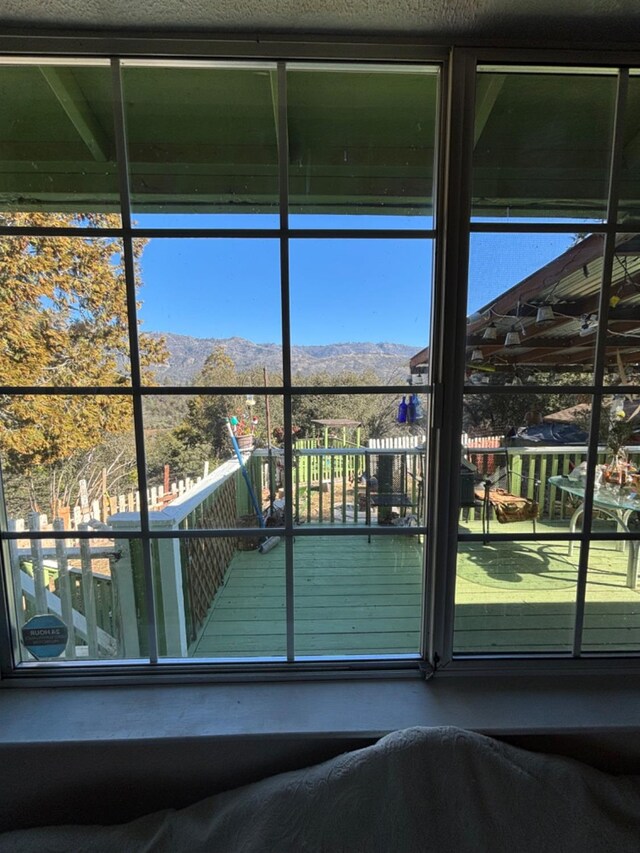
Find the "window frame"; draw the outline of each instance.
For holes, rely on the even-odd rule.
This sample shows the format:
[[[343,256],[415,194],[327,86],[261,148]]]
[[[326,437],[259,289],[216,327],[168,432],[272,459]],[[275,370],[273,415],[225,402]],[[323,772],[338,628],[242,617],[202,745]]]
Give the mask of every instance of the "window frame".
[[[447,425],[461,422],[465,352],[466,294],[470,234],[476,229],[471,222],[471,162],[477,64],[618,67],[618,112],[609,185],[605,255],[610,277],[615,235],[624,230],[615,217],[621,146],[620,117],[629,65],[640,66],[640,52],[446,48],[367,39],[332,44],[321,38],[298,42],[267,37],[258,44],[252,39],[154,39],[98,36],[0,36],[0,56],[23,54],[25,62],[74,63],[83,64],[92,57],[110,58],[119,99],[115,106],[123,222],[129,303],[130,342],[133,361],[137,361],[133,279],[132,240],[154,230],[131,228],[119,59],[114,57],[205,61],[275,61],[278,67],[279,127],[287,133],[285,62],[364,62],[437,65],[441,68],[440,129],[436,136],[436,172],[434,176],[434,228],[411,232],[410,238],[435,239],[431,382],[420,389],[432,397],[427,466],[433,481],[424,532],[429,532],[426,549],[420,659],[400,660],[290,662],[284,665],[242,663],[220,666],[190,660],[158,663],[157,649],[148,662],[115,664],[109,661],[58,665],[36,664],[15,668],[9,615],[12,591],[0,583],[0,656],[3,684],[76,683],[81,676],[102,680],[164,678],[174,681],[216,678],[307,677],[347,670],[350,675],[405,671],[430,675],[437,671],[448,674],[513,672],[596,671],[602,668],[640,669],[640,653],[603,652],[577,657],[579,646],[571,655],[453,656],[459,452],[457,435]],[[303,229],[289,229],[286,217],[288,190],[287,149],[280,145],[280,225],[275,234],[266,229],[249,236],[280,236],[282,247],[294,236],[307,236]],[[150,541],[148,524],[142,431],[142,393],[132,393],[137,437],[138,473],[141,501],[142,535]],[[292,535],[320,535],[326,532],[295,529],[290,505],[285,527],[288,562],[287,586],[292,591]],[[591,518],[597,433],[592,429],[589,458],[591,487],[586,496],[586,523]],[[588,566],[589,523],[580,535],[580,582],[584,588]],[[285,430],[291,426],[290,397],[304,388],[268,387],[267,393],[288,395],[289,405],[285,405]],[[283,275],[283,341],[289,335],[288,270]],[[407,385],[348,388],[349,393],[407,392]],[[597,334],[596,369],[602,375],[605,322]],[[291,444],[285,447],[286,490],[292,494]],[[56,393],[109,393],[117,389],[54,389]],[[144,549],[146,581],[151,588],[151,564],[148,547]],[[600,305],[606,309],[608,281],[603,280]],[[605,390],[601,384],[594,402],[594,417]],[[202,533],[206,536],[227,536],[233,529]],[[328,386],[324,393],[347,392],[343,386]],[[207,229],[209,236],[225,236],[225,229]],[[364,237],[361,231],[341,232],[340,236]],[[204,390],[211,394],[235,390],[212,387]],[[242,388],[241,393],[265,393],[265,389]],[[162,389],[162,393],[184,393],[185,389]],[[390,238],[403,238],[402,232],[392,231]],[[446,282],[456,281],[457,287],[445,288]],[[161,228],[165,237],[174,232]]]

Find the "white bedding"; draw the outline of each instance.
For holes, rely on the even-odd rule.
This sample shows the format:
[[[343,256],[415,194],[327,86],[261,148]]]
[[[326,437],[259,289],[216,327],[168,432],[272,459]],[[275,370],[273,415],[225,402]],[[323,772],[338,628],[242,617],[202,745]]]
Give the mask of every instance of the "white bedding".
[[[24,830],[0,835],[0,853],[60,851],[67,853],[140,853],[144,851],[246,853],[299,853],[310,851],[343,851],[347,853],[412,853],[417,850],[444,853],[516,853],[527,851],[633,853],[640,851],[640,776],[611,776],[569,759],[526,752],[483,736],[453,728],[414,728],[389,734],[373,746],[343,755],[308,769],[286,773],[209,798],[180,811],[162,811],[120,826],[71,826]]]

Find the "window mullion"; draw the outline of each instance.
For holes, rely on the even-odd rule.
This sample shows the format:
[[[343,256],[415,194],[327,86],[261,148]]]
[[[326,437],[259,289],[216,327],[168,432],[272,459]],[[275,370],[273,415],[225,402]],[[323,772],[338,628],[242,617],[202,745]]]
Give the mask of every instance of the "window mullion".
[[[587,470],[583,508],[583,538],[580,551],[576,596],[576,614],[574,628],[573,655],[577,658],[581,653],[587,579],[589,567],[589,548],[593,514],[593,503],[602,403],[610,291],[616,243],[616,226],[618,210],[619,188],[624,142],[623,132],[628,88],[628,69],[621,69],[618,78],[614,122],[612,151],[610,165],[607,217],[608,226],[604,244],[603,268],[598,310],[598,324],[594,365],[594,395],[592,406],[587,462]]]
[[[141,392],[142,383],[137,322],[135,267],[131,221],[131,211],[126,134],[126,124],[121,69],[119,59],[112,59],[112,72],[116,151],[117,156],[123,230],[123,251],[131,367],[132,395],[136,456],[136,463],[140,500],[141,547],[143,562],[145,599],[150,664],[158,663],[158,647],[153,572],[149,534],[148,496],[144,443],[143,400]]]
[[[289,159],[287,93],[287,70],[285,61],[279,61],[277,68],[277,85],[272,87],[273,97],[277,98],[275,109],[277,121],[279,192],[281,310],[282,324],[283,398],[285,514],[285,602],[286,624],[286,655],[289,663],[295,660],[294,597],[293,532],[293,473],[291,373],[290,285],[289,266],[288,210],[289,200]]]
[[[469,51],[453,49],[450,61],[445,119],[442,123],[440,145],[443,162],[441,174],[439,216],[436,257],[431,378],[434,393],[431,442],[429,451],[430,495],[428,522],[427,580],[428,660],[432,666],[443,666],[451,660],[453,632],[456,560],[457,517],[460,450],[459,433],[455,427],[461,423],[466,321],[466,285],[468,270],[471,169],[475,91],[475,56]]]

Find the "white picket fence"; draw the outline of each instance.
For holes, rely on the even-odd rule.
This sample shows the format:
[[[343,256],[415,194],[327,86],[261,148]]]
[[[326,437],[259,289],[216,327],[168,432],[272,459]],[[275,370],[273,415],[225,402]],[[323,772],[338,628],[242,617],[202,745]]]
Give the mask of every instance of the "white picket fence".
[[[141,512],[140,491],[131,490],[114,496],[105,495],[102,501],[98,500],[81,502],[73,507],[61,509],[60,513],[65,529],[78,530],[82,524],[94,522],[106,523],[108,518],[116,513],[133,512]],[[164,485],[150,486],[147,490],[147,499],[150,512],[161,510],[170,503],[190,491],[203,481],[209,474],[209,463],[205,462],[202,476],[194,478],[188,477],[172,482],[166,491]],[[12,518],[13,529],[19,532],[30,530],[29,523],[23,518]],[[39,530],[48,530],[53,528],[46,513],[38,513]]]
[[[121,554],[114,549],[113,541],[93,542],[83,538],[78,542],[63,538],[56,538],[56,532],[64,529],[62,519],[54,519],[51,540],[31,539],[26,547],[18,540],[9,540],[10,567],[18,628],[32,615],[50,613],[60,616],[69,630],[65,655],[66,659],[87,656],[92,659],[118,656],[118,643],[112,632],[115,618],[113,595],[113,568]],[[40,531],[40,517],[33,513],[28,520],[29,530]],[[79,530],[95,529],[92,525],[80,523]],[[16,522],[9,522],[9,530],[16,530]],[[100,523],[96,533],[107,527]]]
[[[370,449],[410,449],[418,447],[426,442],[426,435],[405,435],[403,436],[397,436],[382,438],[372,438],[368,440],[367,445]]]

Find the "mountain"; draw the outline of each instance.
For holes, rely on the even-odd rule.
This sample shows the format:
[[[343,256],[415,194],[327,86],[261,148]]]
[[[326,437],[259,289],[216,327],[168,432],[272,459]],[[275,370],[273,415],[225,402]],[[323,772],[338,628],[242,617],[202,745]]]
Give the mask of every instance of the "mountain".
[[[315,346],[292,346],[292,371],[304,376],[320,372],[335,374],[345,371],[361,372],[368,370],[375,372],[382,383],[405,381],[409,368],[409,360],[419,348],[395,343],[347,342]],[[239,370],[257,366],[265,366],[272,374],[282,374],[281,345],[269,343],[263,344],[236,337],[224,339],[200,338],[170,333],[149,333],[156,338],[164,338],[169,355],[167,363],[155,370],[156,380],[162,384],[191,385],[215,346],[221,346],[233,360]]]

